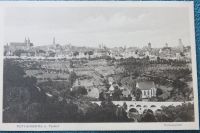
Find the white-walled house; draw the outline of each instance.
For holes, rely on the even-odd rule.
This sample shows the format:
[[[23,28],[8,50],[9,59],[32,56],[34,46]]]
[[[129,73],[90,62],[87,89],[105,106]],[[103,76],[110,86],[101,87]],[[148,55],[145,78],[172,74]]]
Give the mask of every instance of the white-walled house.
[[[109,91],[113,92],[115,89],[113,85],[111,85],[109,89]]]
[[[136,88],[139,88],[142,92],[142,99],[150,98],[155,97],[156,97],[156,92],[157,90],[153,81],[141,81],[136,83]]]

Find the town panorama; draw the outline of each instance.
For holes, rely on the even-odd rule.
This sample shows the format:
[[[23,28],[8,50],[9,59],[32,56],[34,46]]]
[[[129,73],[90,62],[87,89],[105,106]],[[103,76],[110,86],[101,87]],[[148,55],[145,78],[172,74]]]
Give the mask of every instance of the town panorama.
[[[34,46],[34,42],[31,42],[31,38],[26,37],[24,41],[18,42],[10,42],[4,46],[4,70],[3,85],[4,89],[3,93],[3,122],[38,122],[108,122],[187,122],[194,121],[194,109],[193,100],[194,96],[193,92],[191,58],[191,46],[184,43],[182,40],[177,38],[177,44],[172,47],[168,46],[168,43],[164,43],[158,48],[154,48],[154,44],[150,42],[141,48],[137,47],[128,47],[124,46],[118,47],[109,47],[102,43],[97,47],[75,46],[72,44],[58,44],[55,37],[52,37],[52,43],[49,45]]]

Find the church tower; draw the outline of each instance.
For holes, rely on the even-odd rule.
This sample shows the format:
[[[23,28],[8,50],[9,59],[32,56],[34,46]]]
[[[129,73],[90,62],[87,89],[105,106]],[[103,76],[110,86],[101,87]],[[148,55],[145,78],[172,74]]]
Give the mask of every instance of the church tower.
[[[179,42],[178,47],[182,53],[184,50],[184,46],[182,42],[182,39],[179,39],[178,42],[178,44]]]
[[[53,45],[55,45],[56,44],[55,39],[55,37],[53,37]]]
[[[149,41],[148,46],[148,50],[151,50],[152,46],[151,48],[151,43]]]
[[[165,43],[165,47],[168,47],[168,43]]]
[[[27,42],[27,46],[30,47],[30,39],[28,38]]]
[[[27,40],[25,36],[25,40],[24,43],[27,44]]]

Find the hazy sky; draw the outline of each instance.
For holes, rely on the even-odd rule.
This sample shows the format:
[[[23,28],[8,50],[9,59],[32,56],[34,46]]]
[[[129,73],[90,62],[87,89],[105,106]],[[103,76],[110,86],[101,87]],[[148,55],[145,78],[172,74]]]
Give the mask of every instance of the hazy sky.
[[[11,7],[6,9],[5,16],[5,39],[6,43],[16,41],[23,42],[25,37],[29,37],[32,42],[36,45],[44,45],[51,44],[54,36],[56,38],[56,42],[63,45],[70,43],[77,46],[97,46],[102,43],[110,47],[119,46],[145,46],[149,42],[151,42],[153,47],[162,47],[167,42],[171,46],[177,45],[179,37],[181,38],[186,45],[190,44],[189,11],[186,7],[175,8],[171,7],[133,7]]]

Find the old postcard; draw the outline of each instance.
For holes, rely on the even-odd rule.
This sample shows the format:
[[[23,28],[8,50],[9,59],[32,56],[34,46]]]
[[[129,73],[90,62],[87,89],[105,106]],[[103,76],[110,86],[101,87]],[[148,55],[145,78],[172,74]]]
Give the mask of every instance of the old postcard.
[[[1,88],[0,99],[0,130],[16,130],[21,131],[28,130],[32,131],[45,130],[148,130],[190,130],[199,129],[198,95],[194,23],[194,15],[193,2],[132,2],[124,1],[96,2],[92,1],[56,2],[26,2],[0,2],[0,40],[1,44],[0,55],[0,74],[1,78],[0,83]]]

